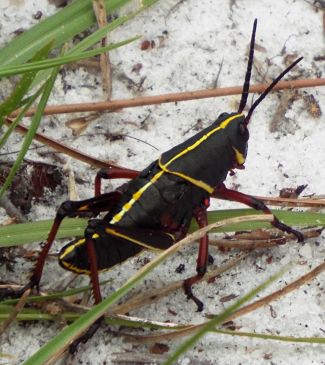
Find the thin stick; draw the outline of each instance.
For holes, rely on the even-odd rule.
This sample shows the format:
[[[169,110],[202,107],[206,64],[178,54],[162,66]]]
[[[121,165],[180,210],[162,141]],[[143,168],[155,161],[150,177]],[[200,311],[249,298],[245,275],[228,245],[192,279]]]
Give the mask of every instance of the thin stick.
[[[292,198],[270,197],[266,197],[256,196],[257,199],[262,200],[265,204],[270,205],[281,205],[297,207],[324,207],[325,205],[325,199],[313,198]]]
[[[27,299],[30,294],[31,290],[32,289],[29,289],[25,291],[19,300],[19,301],[15,307],[12,310],[9,317],[1,324],[0,329],[0,336],[2,335],[15,319],[17,316],[23,309],[25,305]]]
[[[166,94],[154,96],[146,96],[130,99],[124,99],[100,102],[58,105],[46,107],[43,114],[46,115],[81,112],[102,111],[115,111],[120,109],[157,104],[183,101],[232,95],[241,94],[242,90],[242,86],[235,86],[213,89],[207,89],[187,92]],[[306,79],[286,81],[279,82],[272,90],[275,91],[284,89],[303,88],[321,86],[325,86],[325,78],[320,78],[318,79]],[[268,86],[268,84],[251,85],[249,92],[252,93],[262,93]],[[35,108],[31,108],[24,116],[32,116],[35,112]],[[19,110],[15,110],[9,117],[14,117],[18,115]]]
[[[233,236],[233,239],[221,239],[209,240],[209,246],[214,246],[229,249],[252,250],[269,248],[275,246],[284,245],[282,244],[287,244],[288,240],[292,240],[295,236],[291,234],[289,235],[287,234],[280,237],[264,239],[236,239],[236,236]],[[310,238],[319,237],[321,233],[321,230],[317,230],[313,229],[314,230],[305,231],[303,232],[305,239]]]
[[[112,89],[111,68],[109,52],[100,54],[100,65],[102,77],[102,88],[104,93],[105,99],[109,100],[111,99]],[[94,12],[97,20],[99,29],[107,25],[107,16],[106,11],[105,4],[103,0],[92,0]],[[107,45],[107,35],[101,39],[101,46],[104,47]]]
[[[36,133],[33,139],[48,146],[54,149],[78,160],[88,164],[94,167],[99,168],[120,167],[113,164],[108,161],[102,160],[83,153],[73,148],[67,146],[55,140],[40,133]],[[22,134],[26,134],[29,129],[22,125],[17,125],[15,130]],[[13,121],[7,117],[4,122],[8,125],[11,125]]]
[[[0,199],[0,207],[4,208],[7,214],[11,217],[15,218],[16,222],[26,222],[26,219],[21,212],[20,209],[15,206],[9,198],[8,195],[7,191]]]

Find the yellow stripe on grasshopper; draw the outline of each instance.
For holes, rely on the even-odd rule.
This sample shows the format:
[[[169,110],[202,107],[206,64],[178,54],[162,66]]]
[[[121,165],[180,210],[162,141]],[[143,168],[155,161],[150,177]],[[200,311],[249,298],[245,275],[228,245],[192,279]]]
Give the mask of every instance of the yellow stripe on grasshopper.
[[[160,178],[164,171],[161,171],[154,175],[150,181],[133,194],[131,199],[126,203],[123,205],[119,213],[118,213],[111,219],[110,224],[114,224],[120,221],[124,215],[124,214],[130,210],[137,200],[141,199],[140,198],[147,189]]]
[[[115,230],[111,228],[107,228],[105,229],[106,233],[110,234],[114,236],[122,238],[128,241],[136,244],[140,246],[149,250],[158,252],[162,251],[162,250],[146,244],[140,241],[128,236],[118,232]]]
[[[236,114],[223,121],[220,125],[207,133],[191,145],[170,159],[166,164],[162,164],[160,159],[159,161],[159,165],[162,170],[168,173],[179,176],[184,179],[201,188],[208,192],[209,194],[213,194],[214,188],[210,185],[201,180],[198,180],[191,177],[180,172],[171,171],[166,167],[174,161],[192,150],[199,146],[203,142],[208,139],[211,135],[217,132],[218,130],[226,128],[229,123],[235,119],[243,115],[244,114]],[[236,159],[238,163],[243,164],[245,160],[244,159],[242,154],[238,150],[234,149],[236,154]]]
[[[243,116],[243,114],[236,114],[223,121],[220,125],[204,135],[190,146],[185,149],[175,156],[165,164],[163,165],[166,167],[172,163],[174,161],[188,152],[194,149],[207,139],[209,137],[216,132],[221,129],[225,129],[231,121],[241,116]]]
[[[245,163],[245,159],[242,153],[241,153],[234,147],[232,147],[235,153],[236,160],[239,165],[243,165]]]

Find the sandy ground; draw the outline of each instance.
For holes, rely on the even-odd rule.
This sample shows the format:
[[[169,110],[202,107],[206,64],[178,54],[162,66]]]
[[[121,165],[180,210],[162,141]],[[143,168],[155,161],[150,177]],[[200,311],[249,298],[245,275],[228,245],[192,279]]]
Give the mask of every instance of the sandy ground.
[[[113,99],[208,88],[216,85],[223,87],[243,84],[246,65],[246,54],[254,18],[258,18],[257,46],[252,84],[275,77],[285,66],[285,58],[291,56],[303,56],[304,60],[287,77],[307,78],[324,77],[324,61],[318,61],[315,57],[324,55],[323,13],[307,1],[278,0],[242,1],[170,1],[162,1],[109,36],[114,42],[142,33],[145,40],[155,41],[155,47],[145,51],[141,50],[141,40],[111,53],[111,60],[114,72]],[[282,92],[272,94],[258,107],[250,124],[250,141],[246,169],[227,179],[227,186],[251,194],[277,196],[281,188],[309,184],[303,194],[324,194],[325,180],[323,164],[325,132],[324,114],[316,118],[309,113],[306,101],[312,94],[324,113],[325,87],[299,90],[295,99],[286,109],[280,120],[276,119],[274,132],[270,132],[271,123],[284,100]],[[41,129],[44,133],[85,152],[130,168],[142,169],[166,150],[190,137],[199,128],[206,127],[223,112],[237,111],[239,96],[227,97],[127,109],[111,114],[103,114],[77,139],[63,123],[72,116],[62,115],[43,118]],[[292,269],[266,291],[268,293],[299,277],[324,260],[324,236],[307,241],[303,246],[295,242],[271,249],[257,251],[213,283],[196,285],[195,292],[199,298],[204,298],[205,309],[201,314],[180,292],[131,314],[147,319],[183,323],[201,323],[207,314],[219,312],[235,300],[224,303],[219,299],[232,294],[237,297],[246,293],[289,262],[293,263]],[[178,363],[189,364],[295,364],[325,364],[324,346],[236,338],[209,334]],[[235,324],[243,331],[299,336],[325,336],[325,310],[324,273],[311,283],[264,308],[236,320]],[[0,358],[0,364],[19,364],[60,331],[61,323],[14,324],[2,338],[0,353],[11,356]],[[73,360],[73,364],[112,364],[117,353],[149,354],[149,347],[128,342],[116,336],[115,329],[101,328],[87,344],[81,347]],[[73,71],[69,70],[58,78],[49,104],[102,101],[99,73],[92,73],[82,68]],[[0,44],[4,45],[14,36],[13,31],[21,27],[27,29],[37,22],[32,16],[40,9],[44,18],[57,10],[46,1],[21,0],[16,2],[0,1]],[[193,246],[176,255],[154,272],[138,290],[161,286],[176,279],[186,278],[194,273],[197,249]],[[103,275],[102,279],[113,278],[112,283],[104,288],[104,296],[117,288],[138,269],[145,258],[151,256],[146,253],[140,259],[134,259]],[[80,183],[76,187],[81,200],[92,195],[95,169],[71,159],[68,163]],[[47,264],[42,284],[42,289],[57,287],[69,281],[71,275],[63,271],[53,259]],[[69,197],[65,194],[57,194],[50,207],[35,203],[27,217],[31,220],[50,219],[61,202]],[[1,267],[1,278],[24,282],[32,266],[30,262],[17,258],[13,273]],[[35,150],[28,152],[28,159],[62,164],[68,159],[43,158]],[[217,265],[225,262],[237,253],[223,254],[213,248],[211,252]],[[120,134],[132,136],[152,144],[155,148],[129,137],[112,141],[106,139],[105,134]],[[8,151],[18,150],[22,138],[16,134],[6,147]],[[183,341],[179,339],[167,344],[171,352]],[[233,206],[219,201],[213,204],[215,209]],[[185,265],[185,273],[177,274],[175,270],[181,262]],[[143,64],[138,73],[132,71],[135,64]],[[2,221],[8,218],[4,211],[0,210]],[[86,279],[79,278],[74,285],[84,283]],[[117,185],[106,184],[107,191]],[[58,242],[53,251],[57,251],[62,244]],[[132,79],[131,87],[125,77]]]

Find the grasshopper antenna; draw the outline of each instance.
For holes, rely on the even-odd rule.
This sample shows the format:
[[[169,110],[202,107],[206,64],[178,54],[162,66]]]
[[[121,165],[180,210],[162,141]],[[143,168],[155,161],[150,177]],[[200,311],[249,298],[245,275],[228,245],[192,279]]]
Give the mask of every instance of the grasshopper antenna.
[[[281,73],[276,77],[273,81],[264,91],[253,104],[250,109],[246,117],[245,118],[245,122],[246,126],[248,124],[252,114],[255,109],[261,102],[266,96],[282,78],[294,67],[304,58],[302,56],[295,61]]]
[[[245,107],[247,101],[249,90],[250,81],[251,73],[253,62],[254,55],[255,37],[257,25],[257,19],[254,20],[250,46],[249,55],[247,66],[247,70],[246,72],[245,79],[243,87],[242,95],[238,111],[238,113],[241,113]]]

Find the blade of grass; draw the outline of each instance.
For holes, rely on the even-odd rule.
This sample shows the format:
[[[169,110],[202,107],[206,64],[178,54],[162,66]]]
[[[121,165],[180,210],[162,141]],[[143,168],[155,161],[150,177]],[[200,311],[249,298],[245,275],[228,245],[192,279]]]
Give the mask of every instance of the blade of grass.
[[[47,301],[64,298],[65,297],[73,296],[78,294],[83,293],[91,289],[93,287],[90,285],[89,285],[81,287],[62,291],[51,294],[33,296],[29,296],[26,300],[26,303],[33,303]],[[1,301],[1,305],[10,305],[15,304],[20,300],[18,299],[9,299],[7,300]],[[100,285],[103,285],[113,281],[110,279],[104,281],[100,282]]]
[[[0,247],[8,247],[21,245],[29,242],[33,242],[42,241],[46,239],[50,228],[54,220],[45,220],[47,221],[42,221],[19,224],[11,225],[4,226],[0,227]],[[62,223],[56,237],[58,239],[62,238],[78,236],[82,236],[86,227],[87,223],[87,219],[75,218],[66,218]]]
[[[105,47],[96,48],[96,49],[75,54],[75,53],[68,55],[45,60],[15,66],[3,67],[0,70],[0,77],[9,76],[32,71],[37,71],[62,65],[70,63],[94,56],[117,48],[132,42],[140,38],[140,36],[136,36],[114,44],[111,44]]]
[[[0,66],[11,65],[17,65],[27,61],[34,55],[36,51],[52,40],[55,39],[54,47],[60,46],[88,28],[95,23],[96,20],[93,11],[91,1],[87,0],[79,0],[73,2],[55,14],[37,24],[32,28],[14,39],[5,47],[1,49],[0,56]],[[118,9],[131,1],[129,0],[105,0],[105,5],[108,12],[113,13]]]
[[[325,226],[325,213],[318,213],[303,211],[305,212],[288,211],[276,209],[272,209],[272,213],[281,221],[288,225],[293,226],[301,227],[314,226]],[[249,209],[243,208],[245,209],[239,209],[219,210],[208,212],[209,222],[225,219],[234,215],[244,216],[249,215],[253,213],[259,215],[264,213]],[[248,224],[242,223],[236,224],[236,226],[229,227],[225,227],[225,229],[217,229],[213,232],[231,231],[252,230],[262,228],[270,228],[271,224],[267,223],[255,222],[249,222]],[[194,221],[192,221],[190,229],[195,230],[197,226]]]
[[[243,337],[255,338],[267,340],[272,340],[288,342],[299,343],[312,343],[325,344],[325,338],[317,337],[301,337],[283,336],[266,334],[236,331],[224,330],[215,329],[211,332],[214,332],[220,334]]]
[[[215,223],[200,230],[188,236],[171,247],[158,256],[148,264],[144,266],[141,270],[129,280],[119,289],[110,296],[94,307],[69,326],[63,329],[55,338],[50,341],[24,363],[24,365],[41,365],[57,356],[84,331],[99,318],[104,315],[108,308],[129,291],[138,283],[151,271],[170,255],[186,244],[199,238],[214,227],[223,225],[237,220],[241,221],[243,218],[237,218],[231,220]],[[243,219],[247,220],[263,219],[268,220],[274,219],[270,215],[258,216],[260,217],[254,216],[247,216]]]
[[[59,70],[59,66],[53,69],[51,76],[44,86],[44,90],[42,95],[36,112],[32,120],[31,125],[27,134],[25,138],[21,149],[14,164],[9,173],[0,191],[0,198],[6,190],[11,184],[16,172],[20,166],[27,151],[32,141],[33,137],[36,132],[42,117],[43,112],[46,105],[54,84],[57,74]]]
[[[119,17],[120,18],[115,19],[106,26],[99,29],[81,41],[66,52],[66,55],[76,54],[80,52],[84,51],[98,42],[105,36],[106,36],[108,32],[112,32],[115,29],[134,17],[139,13],[144,10],[148,6],[142,6],[136,11],[128,15]],[[42,80],[46,79],[49,74],[49,70],[43,70],[38,74],[33,83],[33,86],[37,84]],[[157,1],[159,0],[154,0],[153,3]]]
[[[10,225],[0,227],[0,247],[8,247],[21,245],[46,239],[49,230],[50,230],[53,220],[45,220],[43,221],[33,222]],[[297,212],[277,210],[271,210],[277,217],[286,224],[298,227],[317,226],[325,226],[325,213],[301,212]],[[78,236],[82,236],[88,220],[80,218],[66,218],[62,224],[57,235],[57,239]],[[232,217],[245,216],[258,213],[251,209],[230,209],[226,210],[208,211],[208,217],[209,223],[211,223]],[[270,224],[266,222],[245,222],[216,229],[212,232],[224,232],[245,231],[264,228],[271,228]],[[197,225],[193,220],[190,227],[190,232],[197,230]]]
[[[146,319],[139,318],[122,315],[109,315],[105,317],[105,323],[109,325],[114,325],[131,327],[136,328],[144,328],[166,330],[178,330],[187,327],[181,324],[167,323],[155,321],[150,321]],[[30,308],[23,308],[18,314],[16,318],[19,321],[45,321],[43,320],[52,321],[56,321],[60,318],[63,318],[67,321],[71,322],[79,318],[83,313],[79,309],[79,312],[68,311],[64,311],[58,315],[59,314],[44,313],[42,309]],[[13,309],[12,305],[3,305],[1,302],[0,307],[0,324],[8,319]]]
[[[115,19],[107,25],[99,29],[81,41],[67,52],[67,54],[73,54],[84,51],[98,42],[105,36],[107,35],[107,33],[112,31],[137,15],[145,9],[153,4],[159,0],[150,1],[150,5],[141,6],[139,9],[127,15],[119,17],[120,18]]]
[[[20,106],[21,106],[21,102],[25,95],[29,89],[36,75],[36,71],[25,73],[9,97],[5,101],[0,104],[0,128],[3,124],[3,117],[9,114]],[[45,59],[48,55],[53,45],[53,42],[50,42],[37,52],[32,59],[31,62],[34,62]]]
[[[51,321],[59,319],[59,315],[55,315],[46,313],[44,313],[40,310],[32,308],[24,308],[17,316],[17,320],[24,321],[36,321],[47,320]],[[6,321],[9,317],[13,309],[12,305],[4,305],[0,304],[0,322]],[[77,319],[80,315],[80,313],[66,312],[61,316],[68,321],[73,321]]]

